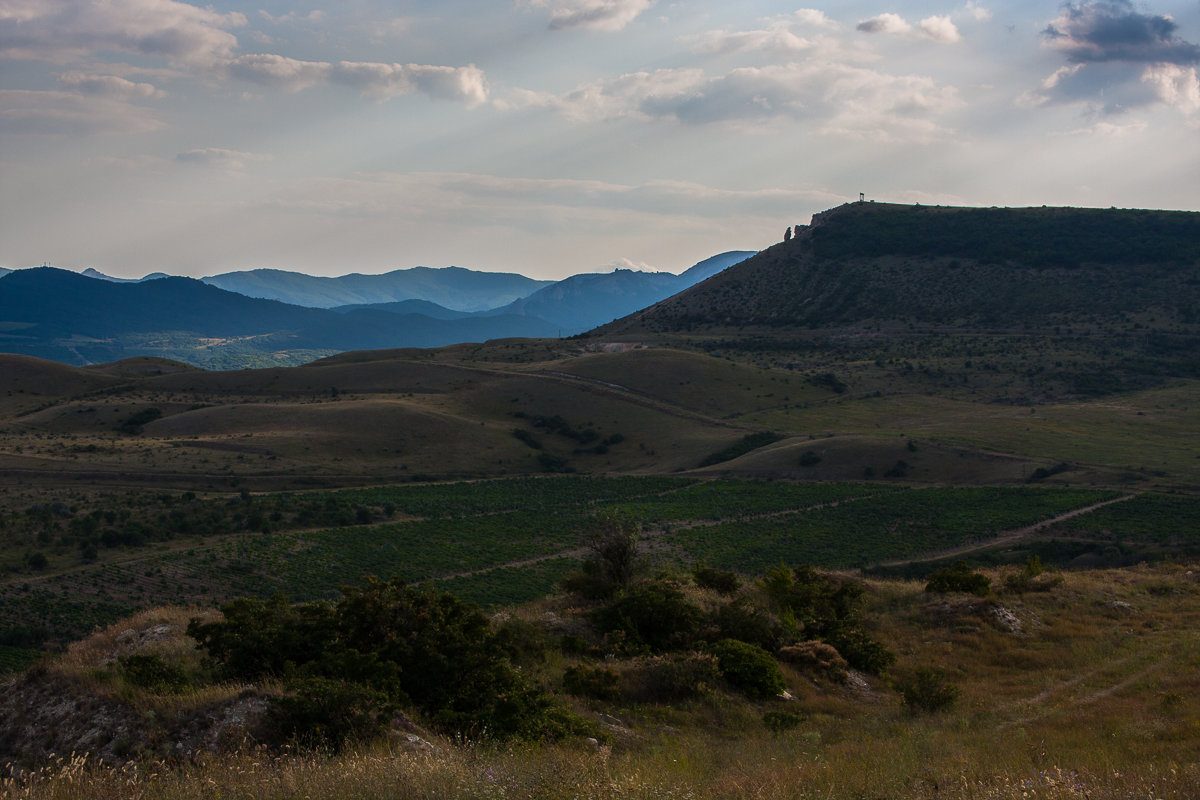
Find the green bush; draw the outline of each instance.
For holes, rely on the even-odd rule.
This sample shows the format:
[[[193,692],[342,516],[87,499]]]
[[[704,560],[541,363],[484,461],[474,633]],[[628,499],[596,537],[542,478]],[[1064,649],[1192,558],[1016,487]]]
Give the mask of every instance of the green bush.
[[[648,657],[639,661],[639,667],[635,674],[635,684],[629,694],[643,702],[666,703],[690,699],[701,695],[719,683],[721,675],[717,660],[713,655],[693,652]]]
[[[991,579],[980,573],[972,571],[969,565],[964,561],[958,561],[953,566],[940,569],[930,575],[925,591],[931,593],[967,592],[982,597],[986,596],[990,590]]]
[[[763,716],[764,725],[774,734],[779,734],[797,727],[805,721],[806,717],[802,712],[791,710],[775,710],[766,712]]]
[[[181,667],[167,662],[158,654],[133,654],[120,659],[118,663],[123,677],[130,685],[157,692],[178,692],[186,688],[189,683],[188,675]]]
[[[613,700],[619,695],[620,675],[610,668],[585,665],[567,667],[563,677],[563,689],[569,694],[601,700]]]
[[[951,707],[959,697],[959,689],[947,682],[945,670],[938,668],[921,667],[916,670],[911,679],[899,682],[897,687],[902,695],[906,706],[916,712],[934,713]]]
[[[722,676],[732,685],[753,698],[764,699],[781,694],[786,688],[780,668],[774,658],[766,651],[755,645],[732,639],[725,639],[713,646],[712,651],[717,659]]]
[[[653,652],[659,653],[686,647],[694,641],[704,618],[702,610],[688,599],[676,584],[663,580],[655,580],[638,584],[612,602],[592,613],[593,622],[601,633],[621,632],[633,646],[643,646]]]
[[[782,622],[767,610],[748,598],[743,597],[721,606],[716,615],[716,622],[721,638],[734,639],[758,646],[769,652],[776,652],[784,642],[786,630]]]
[[[289,605],[281,594],[270,600],[241,599],[225,605],[223,622],[192,622],[187,631],[207,649],[221,676],[243,680],[280,677],[296,690],[283,707],[292,735],[326,737],[367,731],[376,712],[396,704],[421,711],[434,726],[448,733],[472,737],[543,737],[563,725],[550,699],[532,686],[510,663],[505,644],[479,609],[446,593],[412,588],[400,581],[370,581],[363,587],[343,589],[343,599],[335,606],[320,604]],[[333,706],[339,697],[349,705],[342,718]]]
[[[692,572],[693,581],[699,587],[713,590],[724,595],[730,595],[736,593],[740,587],[740,581],[735,573],[696,564]]]
[[[397,707],[385,693],[373,690],[361,684],[325,677],[310,677],[288,681],[289,694],[272,699],[270,717],[281,739],[299,741],[306,745],[339,748],[348,741],[365,740],[379,734],[389,723]]]

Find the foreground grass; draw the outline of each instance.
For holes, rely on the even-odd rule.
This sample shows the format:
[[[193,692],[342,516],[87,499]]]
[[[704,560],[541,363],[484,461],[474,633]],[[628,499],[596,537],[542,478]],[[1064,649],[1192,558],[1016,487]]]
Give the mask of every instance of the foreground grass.
[[[806,799],[811,798],[944,798],[970,800],[1121,798],[1165,799],[1193,797],[1200,782],[1200,765],[1174,763],[1125,746],[1048,751],[1045,744],[1020,736],[966,738],[940,724],[921,724],[883,740],[822,744],[808,733],[777,737],[754,735],[727,742],[688,737],[647,743],[636,751],[618,753],[574,747],[446,748],[434,753],[411,753],[397,745],[375,745],[336,756],[297,753],[272,756],[258,751],[215,757],[174,769],[158,764],[109,768],[80,757],[59,760],[33,776],[0,782],[3,796],[35,799],[116,798],[291,800],[486,798],[566,800],[572,798]]]

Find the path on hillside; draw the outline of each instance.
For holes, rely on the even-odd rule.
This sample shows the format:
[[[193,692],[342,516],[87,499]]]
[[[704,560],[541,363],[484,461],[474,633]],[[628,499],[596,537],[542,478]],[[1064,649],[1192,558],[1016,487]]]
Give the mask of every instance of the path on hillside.
[[[954,557],[1021,541],[1047,528],[1078,516],[1086,514],[1106,506],[1130,500],[1139,496],[1139,492],[1083,506],[1020,528],[1000,532],[995,536],[984,541],[975,542],[943,550],[930,552],[917,557],[876,563],[874,567],[899,567],[917,563]]]
[[[718,419],[686,409],[651,395],[614,383],[564,372],[546,370],[527,374],[566,385],[577,387],[581,384],[597,394],[617,395],[622,401],[654,410],[678,418],[736,430],[747,430],[746,426]]]

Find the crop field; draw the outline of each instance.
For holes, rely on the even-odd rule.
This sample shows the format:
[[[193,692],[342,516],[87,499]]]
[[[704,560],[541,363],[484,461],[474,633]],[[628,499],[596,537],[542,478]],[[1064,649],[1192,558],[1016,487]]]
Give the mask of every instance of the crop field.
[[[1149,494],[1091,510],[1092,505],[1123,496],[1109,490],[1045,487],[910,488],[884,483],[835,483],[729,479],[702,481],[693,478],[557,476],[278,495],[217,497],[180,504],[157,497],[143,505],[153,517],[144,527],[152,534],[160,512],[183,511],[199,518],[220,508],[242,521],[225,533],[205,533],[120,546],[97,561],[12,569],[0,588],[0,645],[28,650],[73,639],[140,609],[161,604],[212,605],[239,596],[267,596],[279,591],[299,601],[335,597],[342,586],[358,584],[367,576],[436,583],[488,608],[524,602],[546,595],[585,556],[587,536],[604,513],[640,529],[648,558],[662,566],[687,569],[698,562],[751,574],[782,563],[849,569],[885,562],[933,559],[954,549],[1025,538],[1028,527],[1081,509],[1087,512],[1047,527],[1037,536],[1156,542],[1176,552],[1196,551],[1200,498]],[[262,529],[246,522],[267,521]]]

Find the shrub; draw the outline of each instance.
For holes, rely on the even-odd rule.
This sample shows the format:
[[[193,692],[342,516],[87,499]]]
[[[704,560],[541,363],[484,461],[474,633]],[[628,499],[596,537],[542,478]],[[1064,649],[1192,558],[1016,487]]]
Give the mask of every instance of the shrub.
[[[676,585],[663,579],[639,584],[609,604],[593,612],[592,619],[602,633],[622,632],[633,645],[642,645],[654,652],[663,652],[689,645],[695,638],[703,619],[703,611],[688,599]]]
[[[713,646],[712,650],[717,659],[722,676],[732,685],[753,698],[763,699],[775,696],[783,692],[786,687],[778,664],[767,651],[755,645],[732,639],[725,639]]]
[[[774,734],[779,734],[797,727],[805,721],[806,717],[802,712],[790,710],[775,710],[766,712],[763,716],[764,725]]]
[[[693,581],[699,587],[713,590],[724,595],[730,595],[736,593],[740,587],[740,581],[735,573],[696,564],[692,572]]]
[[[271,718],[281,738],[298,740],[307,745],[338,748],[347,741],[368,739],[382,731],[390,722],[396,708],[387,695],[359,684],[333,678],[310,677],[290,681],[288,687],[291,693],[271,700]]]
[[[840,681],[845,679],[848,663],[834,647],[826,643],[817,641],[805,641],[781,648],[778,654],[780,659],[803,669],[825,675]]]
[[[822,461],[821,456],[810,450],[801,455],[798,464],[805,467],[814,466]]]
[[[959,695],[959,690],[947,681],[945,671],[939,668],[922,667],[917,669],[910,680],[900,682],[897,687],[902,695],[906,706],[917,712],[934,713],[948,708],[955,703]]]
[[[748,598],[740,598],[721,607],[716,614],[716,621],[721,638],[734,639],[755,645],[769,652],[777,651],[785,638],[785,628],[778,618]]]
[[[925,589],[926,592],[933,593],[967,592],[982,597],[986,596],[990,590],[991,579],[984,575],[973,571],[965,561],[958,561],[953,566],[940,569],[931,574]]]
[[[650,657],[642,659],[635,674],[635,685],[630,692],[635,698],[646,702],[665,703],[689,699],[700,695],[719,682],[721,675],[716,656],[694,652]]]
[[[588,697],[600,700],[612,700],[616,698],[619,692],[620,682],[620,675],[610,668],[585,665],[567,667],[563,677],[563,685],[564,691],[575,696]]]
[[[189,682],[187,674],[181,667],[168,663],[159,654],[133,654],[122,658],[118,661],[123,678],[131,685],[153,691],[179,692],[186,688]]]

